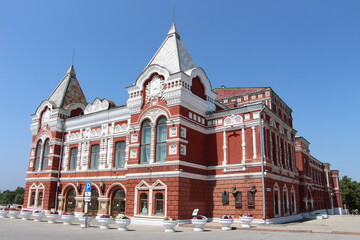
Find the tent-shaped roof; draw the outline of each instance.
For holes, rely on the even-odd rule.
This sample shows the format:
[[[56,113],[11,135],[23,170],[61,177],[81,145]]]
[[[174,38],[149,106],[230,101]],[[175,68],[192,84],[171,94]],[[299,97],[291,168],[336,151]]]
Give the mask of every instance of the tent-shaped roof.
[[[165,40],[161,46],[153,57],[147,65],[145,69],[152,65],[159,65],[166,68],[170,73],[176,73],[181,71],[184,72],[188,70],[196,67],[196,66],[186,48],[183,43],[180,39],[180,36],[174,23],[170,29]]]
[[[86,106],[87,102],[83,92],[78,81],[76,77],[76,73],[75,72],[73,64],[68,70],[63,79],[53,92],[48,99],[50,101],[55,104],[57,108],[62,108],[66,109],[70,104],[77,103],[82,103]]]

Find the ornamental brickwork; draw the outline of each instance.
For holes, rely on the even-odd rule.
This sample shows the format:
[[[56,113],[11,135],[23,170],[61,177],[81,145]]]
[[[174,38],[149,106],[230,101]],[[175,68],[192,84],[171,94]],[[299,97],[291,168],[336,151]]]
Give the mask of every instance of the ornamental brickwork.
[[[310,155],[309,144],[304,137],[297,137],[292,122],[292,110],[270,87],[254,88],[213,88],[204,70],[196,66],[182,41],[176,28],[173,24],[163,44],[132,86],[127,87],[129,97],[125,105],[118,105],[107,99],[96,99],[91,103],[87,102],[76,76],[75,70],[72,65],[58,86],[47,100],[43,101],[32,116],[31,130],[33,134],[26,180],[24,208],[49,210],[54,208],[60,211],[74,212],[80,214],[86,210],[84,187],[86,182],[92,182],[91,196],[88,203],[88,213],[93,216],[106,213],[115,216],[121,212],[141,222],[150,219],[160,220],[165,216],[174,216],[185,222],[189,220],[194,209],[200,209],[199,213],[210,218],[217,218],[223,214],[240,215],[250,212],[258,222],[276,223],[298,220],[316,213],[338,214],[342,212],[341,194],[338,171],[330,169],[330,165],[319,161]]]

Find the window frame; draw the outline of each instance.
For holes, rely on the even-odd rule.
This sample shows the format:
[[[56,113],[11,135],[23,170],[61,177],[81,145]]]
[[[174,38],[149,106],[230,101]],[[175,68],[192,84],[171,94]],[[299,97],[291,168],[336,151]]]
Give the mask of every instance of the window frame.
[[[163,116],[158,119],[156,127],[156,147],[155,145],[156,152],[155,157],[156,155],[155,161],[158,162],[163,162],[166,160],[167,154],[167,125],[166,121],[167,121],[166,117]]]
[[[100,151],[100,145],[98,144],[95,144],[91,145],[91,147],[90,161],[89,168],[91,169],[98,169],[99,165]],[[96,147],[98,147],[98,150],[96,151],[94,151],[95,146]],[[94,160],[96,160],[96,164],[94,164]]]
[[[77,163],[78,147],[74,147],[70,149],[70,153],[69,166],[69,170],[76,170],[77,164]],[[72,151],[76,150],[76,154],[74,154],[74,152]]]
[[[114,167],[117,168],[124,168],[125,166],[125,158],[126,142],[124,141],[118,141],[115,143],[114,160]],[[119,160],[118,158],[122,159],[122,164],[119,164]],[[118,149],[118,145],[123,145],[123,147],[120,146]]]
[[[41,158],[42,146],[42,142],[43,141],[39,140],[36,147],[35,160],[33,169],[34,171],[38,171],[40,167]]]
[[[151,121],[148,119],[147,119],[142,123],[141,128],[141,147],[140,162],[141,164],[145,164],[150,163],[151,149],[151,134],[152,136],[151,127]],[[146,138],[147,136],[148,138],[148,139]]]

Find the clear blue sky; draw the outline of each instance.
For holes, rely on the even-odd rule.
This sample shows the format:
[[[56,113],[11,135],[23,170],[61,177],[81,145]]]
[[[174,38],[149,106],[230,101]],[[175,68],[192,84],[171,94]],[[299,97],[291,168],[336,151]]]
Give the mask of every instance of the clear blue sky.
[[[163,0],[125,1],[107,1],[63,0],[59,1],[39,0],[28,1],[2,0],[0,4],[0,114],[0,189],[14,189],[25,184],[24,180],[29,157],[31,115],[43,100],[47,99],[71,65],[73,49],[76,49],[74,64],[78,79],[89,102],[93,101],[96,97],[109,99],[120,105],[124,104],[127,97],[126,86],[132,85],[163,41],[173,21],[173,2],[177,3],[175,21],[184,42],[196,64],[205,70],[214,88],[224,85],[230,87],[271,86],[275,91],[293,110],[294,128],[309,141],[312,155],[321,161],[330,163],[332,168],[340,170],[341,177],[346,175],[360,182],[360,160],[357,143],[359,133],[360,105],[360,0],[326,0],[278,0],[176,1]]]

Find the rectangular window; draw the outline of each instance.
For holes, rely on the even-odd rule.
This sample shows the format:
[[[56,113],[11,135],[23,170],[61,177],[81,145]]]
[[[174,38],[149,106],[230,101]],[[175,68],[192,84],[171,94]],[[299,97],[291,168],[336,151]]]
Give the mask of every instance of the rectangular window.
[[[91,148],[91,157],[90,162],[91,160],[90,169],[96,169],[98,168],[99,158],[99,153],[100,149],[99,145],[93,145]]]
[[[71,151],[70,160],[70,164],[69,169],[71,170],[75,170],[76,168],[77,160],[78,148],[72,148]]]
[[[116,143],[115,160],[115,167],[124,167],[125,161],[125,142],[123,141]]]
[[[157,133],[156,140],[157,141],[156,148],[156,160],[157,162],[161,162],[165,161],[166,157],[166,143],[167,129],[166,120],[165,118],[161,118],[158,123],[157,129]]]
[[[156,158],[157,162],[160,162],[165,161],[166,157],[166,143],[161,143],[163,144],[157,144],[156,154]]]

